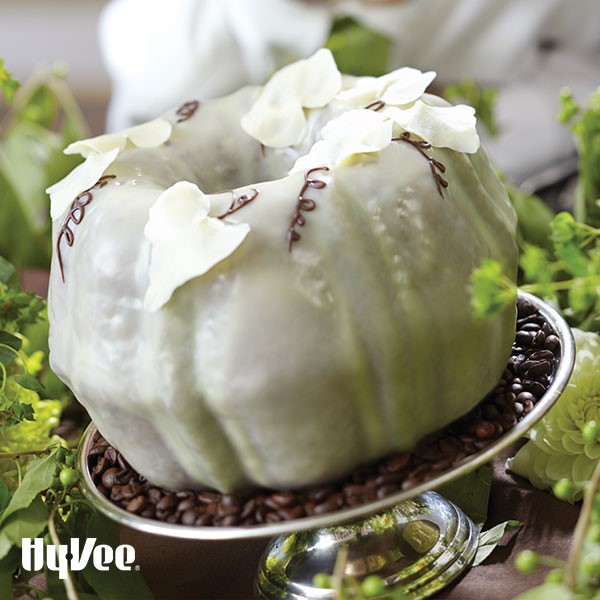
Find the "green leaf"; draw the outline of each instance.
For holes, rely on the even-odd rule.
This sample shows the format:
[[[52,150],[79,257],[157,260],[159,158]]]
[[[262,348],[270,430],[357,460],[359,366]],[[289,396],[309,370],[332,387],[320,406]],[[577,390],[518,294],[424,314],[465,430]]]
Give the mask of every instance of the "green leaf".
[[[491,317],[500,313],[510,305],[514,305],[517,295],[517,286],[503,272],[501,264],[493,259],[484,259],[479,268],[474,271],[471,277],[471,305],[476,315],[484,318]]]
[[[487,519],[488,507],[491,488],[493,471],[490,467],[484,466],[455,481],[444,486],[438,492],[458,506],[471,518],[480,530]]]
[[[542,585],[534,588],[518,596],[515,600],[576,600],[577,597],[584,598],[580,596],[576,596],[576,594],[563,584],[557,583],[545,583]]]
[[[47,456],[32,461],[21,483],[15,492],[5,511],[0,517],[0,526],[13,514],[29,506],[41,492],[51,487],[57,463],[55,457],[56,451],[53,452]]]
[[[15,352],[20,350],[22,345],[22,340],[18,337],[6,331],[0,331],[0,363],[6,365],[14,359],[16,355]]]
[[[0,479],[0,516],[8,505],[10,501],[11,496],[7,485],[6,484],[3,479]]]
[[[35,377],[28,373],[24,373],[14,377],[15,382],[19,384],[23,388],[36,392],[42,392],[44,388],[40,381]]]
[[[391,43],[388,38],[349,17],[344,17],[335,21],[325,47],[331,50],[341,72],[358,76],[378,76],[387,73]]]
[[[13,590],[14,576],[20,565],[20,552],[14,547],[0,562],[0,600],[14,600]]]
[[[499,132],[499,128],[495,119],[494,114],[497,91],[495,88],[483,88],[477,85],[474,80],[470,78],[466,78],[457,84],[448,86],[444,89],[443,96],[451,102],[455,103],[459,102],[463,102],[475,108],[477,119],[485,128],[492,137],[497,136]]]
[[[152,600],[154,596],[145,583],[140,574],[133,569],[129,571],[122,571],[112,568],[108,571],[99,571],[90,565],[83,570],[83,574],[86,580],[103,600],[121,600],[126,597],[135,600]],[[117,524],[96,512],[89,520],[85,537],[88,538],[92,537],[97,538],[97,544],[106,544],[114,548],[120,544]]]
[[[26,507],[12,513],[11,516],[5,519],[0,529],[0,560],[7,556],[12,547],[21,547],[23,538],[34,538],[38,536],[43,532],[47,525],[49,516],[49,510],[42,500],[38,497]]]
[[[524,524],[515,520],[508,520],[486,531],[480,533],[479,540],[479,546],[475,558],[473,562],[473,566],[480,565],[495,549],[507,530],[515,530],[521,527]]]
[[[15,91],[19,88],[19,82],[13,78],[11,73],[7,71],[4,65],[4,60],[0,58],[0,88],[3,92],[7,101],[7,102],[11,103]]]
[[[11,278],[15,273],[15,269],[13,265],[8,261],[4,257],[0,256],[0,283],[7,284]]]

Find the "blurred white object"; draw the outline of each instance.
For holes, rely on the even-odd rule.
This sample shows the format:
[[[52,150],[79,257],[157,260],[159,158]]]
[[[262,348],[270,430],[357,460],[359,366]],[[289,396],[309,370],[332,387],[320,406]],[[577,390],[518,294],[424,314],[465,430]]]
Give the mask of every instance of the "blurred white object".
[[[498,86],[497,116],[502,130],[498,139],[483,139],[489,154],[515,183],[574,152],[568,129],[556,123],[558,90],[567,84],[581,100],[600,84],[600,4],[595,0],[489,0],[480,3],[469,0],[411,0],[378,4],[356,0],[325,1],[277,0],[131,0],[112,0],[104,11],[100,25],[100,40],[114,88],[107,126],[111,131],[151,118],[175,104],[193,98],[201,99],[224,95],[247,83],[262,83],[278,66],[311,54],[326,41],[335,17],[349,15],[389,37],[393,44],[389,69],[408,64],[423,70],[435,69],[441,82],[454,82],[470,76],[483,85]]]

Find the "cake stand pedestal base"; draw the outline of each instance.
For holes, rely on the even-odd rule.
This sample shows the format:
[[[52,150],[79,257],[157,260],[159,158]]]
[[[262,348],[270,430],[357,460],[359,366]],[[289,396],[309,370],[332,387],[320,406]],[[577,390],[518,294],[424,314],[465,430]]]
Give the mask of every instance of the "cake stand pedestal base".
[[[335,590],[315,587],[313,580],[317,573],[342,573],[359,581],[374,573],[384,579],[387,593],[393,590],[402,591],[403,598],[412,599],[426,598],[445,587],[471,564],[477,549],[478,532],[473,522],[456,506],[435,492],[427,492],[412,499],[403,501],[371,517],[343,524],[280,535],[271,541],[262,558],[255,583],[256,598],[267,600],[324,600],[335,596]]]

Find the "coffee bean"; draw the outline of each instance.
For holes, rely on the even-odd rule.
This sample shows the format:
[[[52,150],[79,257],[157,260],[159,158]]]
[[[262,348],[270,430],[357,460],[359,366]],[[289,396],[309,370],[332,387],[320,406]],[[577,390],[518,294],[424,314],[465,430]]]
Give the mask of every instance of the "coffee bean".
[[[282,520],[290,520],[300,518],[304,516],[305,512],[304,507],[300,505],[297,505],[292,507],[284,507],[279,509],[278,513]]]
[[[134,513],[140,513],[146,506],[146,499],[140,495],[133,498],[127,505],[127,511]]]
[[[156,505],[157,510],[163,511],[167,511],[174,507],[178,501],[175,494],[167,494],[158,501]]]
[[[117,474],[119,471],[119,469],[115,467],[110,467],[112,468],[107,469],[102,476],[101,481],[102,479],[102,485],[106,488],[110,490],[113,486],[117,484],[118,480],[117,479]]]
[[[474,431],[475,435],[479,440],[492,438],[495,434],[495,428],[492,422],[486,421],[481,421],[474,426]]]
[[[545,341],[544,344],[545,348],[551,351],[555,350],[559,347],[560,343],[560,342],[559,338],[555,335],[552,334],[547,336]]]
[[[180,520],[182,524],[190,526],[190,525],[194,525],[199,515],[199,511],[192,509],[188,509],[182,513]]]
[[[195,500],[193,497],[189,497],[180,501],[177,506],[177,511],[182,513],[188,510],[193,508],[196,504]]]
[[[390,472],[395,473],[401,471],[406,468],[410,461],[411,455],[409,452],[404,452],[400,454],[389,459],[386,464],[387,468]]]

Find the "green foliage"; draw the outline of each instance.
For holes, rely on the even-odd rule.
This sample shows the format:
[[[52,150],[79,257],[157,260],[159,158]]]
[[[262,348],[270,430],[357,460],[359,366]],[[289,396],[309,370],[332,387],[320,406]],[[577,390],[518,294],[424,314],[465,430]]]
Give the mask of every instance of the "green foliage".
[[[550,224],[550,238],[552,252],[528,243],[523,244],[519,263],[522,271],[522,290],[539,296],[557,305],[571,326],[590,331],[600,331],[600,297],[597,290],[600,285],[600,231],[586,224],[578,222],[568,213],[564,212],[556,215]],[[497,261],[485,260],[472,276],[472,289],[471,302],[476,313],[485,318],[497,314],[514,301],[518,289],[502,272],[502,268]]]
[[[600,87],[588,99],[585,107],[580,107],[575,100],[570,90],[566,89],[562,90],[560,95],[561,107],[559,119],[562,123],[570,123],[579,158],[579,176],[577,188],[575,195],[575,217],[580,221],[596,227],[600,227],[600,207],[598,203],[600,196]]]
[[[358,76],[380,76],[387,72],[391,42],[388,38],[358,22],[350,17],[345,17],[335,21],[325,46],[331,50],[341,72]]]
[[[4,60],[0,59],[0,90],[3,92],[7,102],[11,103],[15,92],[19,86],[19,82],[15,80],[10,72],[5,69]]]
[[[18,268],[25,266],[49,267],[51,255],[51,224],[49,216],[49,201],[45,189],[62,178],[78,164],[79,158],[62,154],[63,148],[71,142],[86,136],[87,128],[80,111],[64,81],[64,73],[55,71],[37,74],[17,91],[4,120],[0,125],[0,223],[0,254],[5,256]],[[0,60],[0,85],[2,85],[3,67]]]
[[[475,108],[478,121],[482,124],[491,136],[497,136],[499,132],[499,128],[494,117],[494,107],[497,95],[497,90],[492,87],[483,88],[477,85],[474,80],[470,78],[466,78],[457,84],[448,86],[444,90],[443,95],[451,102],[455,103],[462,102]]]

